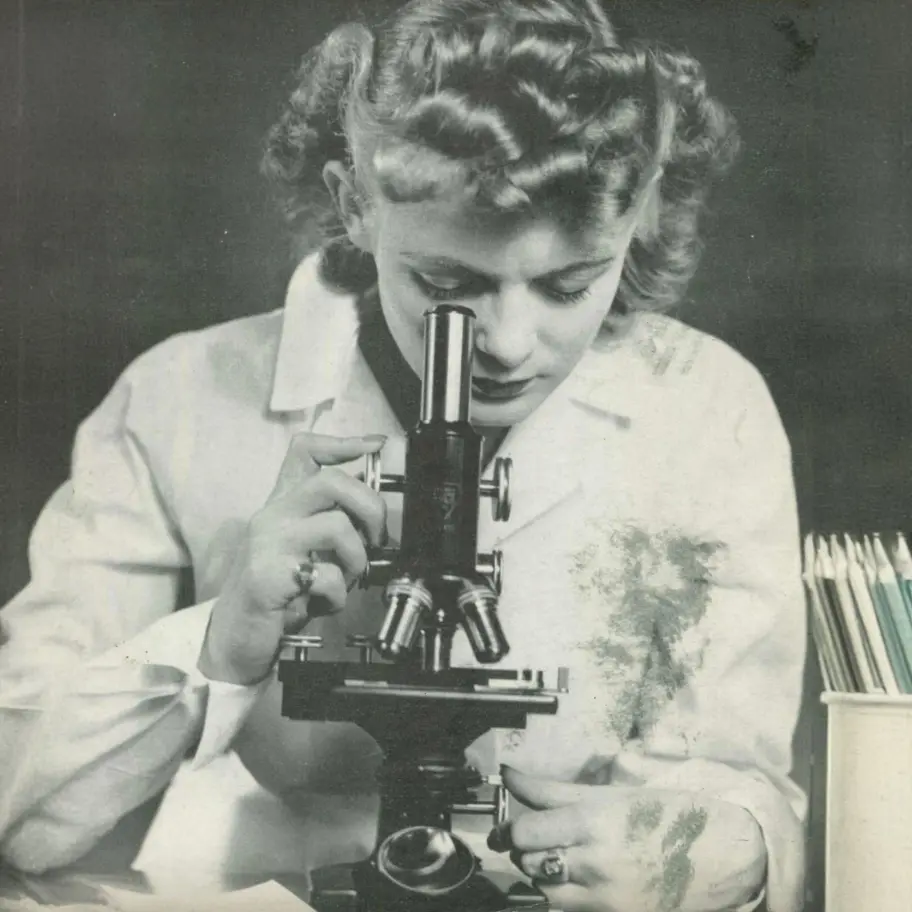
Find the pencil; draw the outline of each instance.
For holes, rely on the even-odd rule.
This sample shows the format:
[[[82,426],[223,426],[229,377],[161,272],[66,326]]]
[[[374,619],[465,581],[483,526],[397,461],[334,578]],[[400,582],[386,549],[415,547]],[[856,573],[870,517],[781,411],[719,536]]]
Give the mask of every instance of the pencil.
[[[877,587],[888,607],[896,628],[905,660],[905,664],[912,684],[912,620],[907,609],[900,582],[879,536],[875,536],[870,546],[874,557],[874,563],[877,574]],[[907,692],[912,692],[911,685]]]
[[[894,673],[902,694],[912,692],[912,666],[908,662],[901,635],[894,618],[894,612],[886,593],[878,578],[877,562],[870,536],[866,535],[858,541],[856,553],[858,561],[864,572],[873,603],[884,634],[893,644],[892,648],[888,643],[888,649],[892,649],[891,656],[895,656]]]
[[[844,535],[845,547],[846,576],[856,604],[863,628],[870,644],[874,662],[885,691],[888,695],[897,695],[901,692],[898,669],[903,662],[902,650],[892,626],[890,612],[878,611],[864,571],[858,559],[855,543],[850,536]],[[839,562],[834,553],[834,564],[838,567]]]
[[[804,540],[803,559],[803,578],[811,609],[812,634],[817,647],[820,660],[821,671],[826,689],[841,692],[850,692],[855,689],[838,631],[834,626],[834,620],[829,617],[824,595],[820,590],[820,584],[814,572],[815,558],[813,534],[807,534]]]
[[[829,540],[830,554],[832,559],[833,577],[838,599],[847,620],[847,626],[850,636],[853,640],[853,648],[859,651],[860,666],[865,692],[872,693],[884,691],[884,683],[881,677],[879,663],[859,610],[848,584],[846,556],[835,535],[831,535]]]
[[[833,626],[838,632],[838,636],[850,675],[853,692],[865,692],[870,675],[866,678],[862,675],[861,662],[864,658],[863,650],[856,651],[853,639],[850,637],[848,619],[842,610],[835,584],[835,575],[826,542],[821,535],[817,541],[815,565],[815,574],[820,584],[820,590],[829,614],[833,621]]]

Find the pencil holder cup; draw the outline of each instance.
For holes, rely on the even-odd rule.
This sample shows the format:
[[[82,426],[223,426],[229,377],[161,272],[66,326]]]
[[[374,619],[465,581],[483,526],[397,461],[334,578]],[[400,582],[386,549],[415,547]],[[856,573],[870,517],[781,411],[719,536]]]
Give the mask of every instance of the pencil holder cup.
[[[823,701],[828,707],[828,753],[826,836],[826,912],[858,912],[865,909],[880,912],[908,912],[912,905],[912,697],[830,692],[823,695]]]

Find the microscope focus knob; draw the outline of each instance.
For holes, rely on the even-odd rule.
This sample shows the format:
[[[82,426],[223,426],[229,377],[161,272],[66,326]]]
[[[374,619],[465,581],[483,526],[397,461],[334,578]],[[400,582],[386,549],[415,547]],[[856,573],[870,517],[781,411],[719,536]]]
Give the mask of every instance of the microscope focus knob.
[[[491,582],[492,587],[496,595],[501,595],[503,587],[503,556],[501,550],[495,550],[489,553],[479,554],[476,566],[476,571],[483,576],[488,577]]]
[[[381,467],[381,453],[366,453],[363,473],[365,484],[377,493],[384,492],[403,492],[405,479],[399,475],[383,475]]]
[[[512,459],[508,457],[499,457],[495,460],[493,480],[482,481],[480,488],[481,494],[492,498],[492,515],[495,521],[507,521],[511,513],[510,481],[512,469]]]
[[[360,660],[362,664],[370,664],[372,660],[375,643],[374,638],[361,634],[356,634],[347,636],[346,645],[350,648],[354,648],[360,650]]]
[[[370,453],[365,456],[364,479],[365,484],[377,493],[381,491],[381,481],[382,477],[381,470],[381,458],[379,453]]]
[[[319,635],[315,635],[297,634],[298,635],[286,635],[282,637],[281,643],[282,647],[293,649],[295,660],[304,662],[308,661],[310,649],[318,649],[323,647],[323,637]]]

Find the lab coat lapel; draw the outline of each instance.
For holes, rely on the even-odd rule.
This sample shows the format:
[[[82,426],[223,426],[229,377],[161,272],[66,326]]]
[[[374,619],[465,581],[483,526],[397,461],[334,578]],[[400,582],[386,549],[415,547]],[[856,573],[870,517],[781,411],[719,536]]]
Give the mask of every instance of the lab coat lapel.
[[[511,517],[507,523],[493,523],[488,509],[482,509],[482,533],[489,533],[496,542],[514,534],[576,493],[584,484],[590,472],[597,471],[596,462],[600,453],[604,454],[606,437],[612,433],[612,422],[575,395],[578,386],[569,381],[553,393],[523,424],[512,429],[498,455],[509,456],[513,461],[511,484]]]

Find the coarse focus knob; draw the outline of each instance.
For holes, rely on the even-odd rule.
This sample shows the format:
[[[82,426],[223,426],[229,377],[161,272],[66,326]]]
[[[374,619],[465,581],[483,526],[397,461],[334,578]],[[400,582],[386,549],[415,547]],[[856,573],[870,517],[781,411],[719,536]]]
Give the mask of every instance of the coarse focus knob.
[[[381,453],[366,454],[363,473],[365,484],[377,493],[384,492],[404,492],[404,476],[394,475],[383,476],[381,466]]]
[[[482,481],[480,487],[481,495],[492,497],[492,515],[495,521],[508,521],[511,513],[511,506],[510,483],[512,468],[512,459],[508,457],[498,457],[495,461],[493,479]]]
[[[493,590],[498,596],[502,594],[503,584],[503,556],[501,550],[494,550],[492,552],[478,555],[478,560],[476,566],[476,571],[480,574],[490,579]]]

